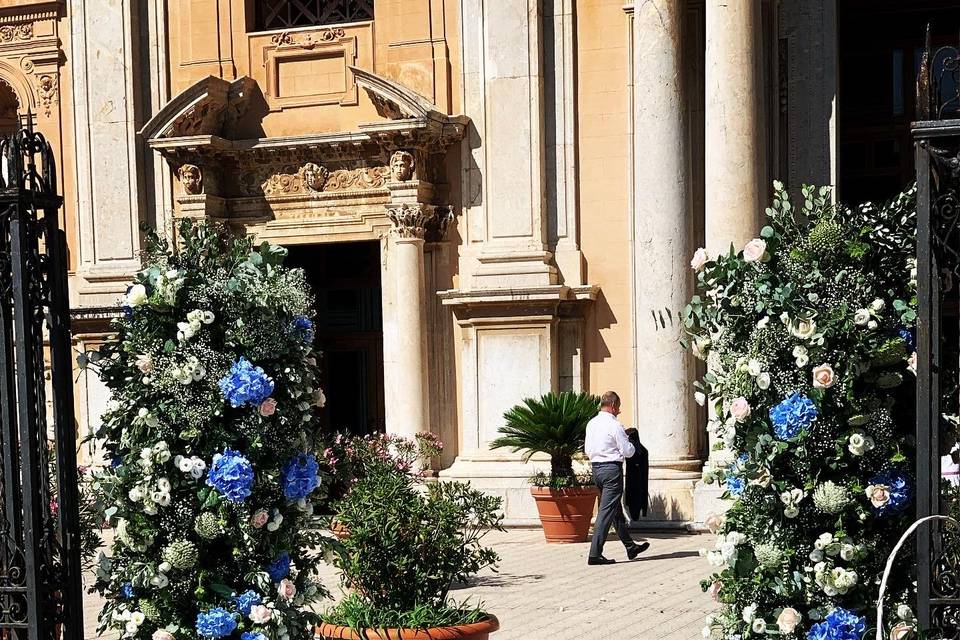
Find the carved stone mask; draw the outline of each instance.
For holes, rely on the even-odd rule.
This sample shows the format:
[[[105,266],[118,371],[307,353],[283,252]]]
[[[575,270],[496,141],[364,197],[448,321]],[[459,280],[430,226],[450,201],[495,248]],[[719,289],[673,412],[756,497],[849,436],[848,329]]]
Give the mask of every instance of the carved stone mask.
[[[202,193],[202,177],[200,169],[195,165],[185,164],[180,167],[179,172],[181,183],[184,193],[190,195],[196,195]]]
[[[302,183],[306,189],[318,192],[323,190],[329,176],[329,171],[324,167],[310,162],[303,165],[299,171]]]
[[[406,181],[412,178],[415,166],[413,155],[406,151],[397,151],[392,155],[390,160],[391,174],[393,181],[400,182]]]

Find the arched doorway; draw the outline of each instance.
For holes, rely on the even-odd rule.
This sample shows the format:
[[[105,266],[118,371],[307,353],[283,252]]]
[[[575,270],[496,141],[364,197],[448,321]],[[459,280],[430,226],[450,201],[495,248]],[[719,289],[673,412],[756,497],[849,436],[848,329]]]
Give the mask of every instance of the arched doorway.
[[[5,136],[15,132],[18,126],[19,99],[11,86],[0,78],[0,136]]]

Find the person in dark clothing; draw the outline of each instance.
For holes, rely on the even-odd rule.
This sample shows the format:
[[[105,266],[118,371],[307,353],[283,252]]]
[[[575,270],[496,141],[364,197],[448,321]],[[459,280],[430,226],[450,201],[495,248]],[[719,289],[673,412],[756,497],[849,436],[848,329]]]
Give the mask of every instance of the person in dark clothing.
[[[647,515],[649,504],[649,492],[648,488],[649,476],[649,455],[647,450],[640,442],[637,429],[632,427],[625,430],[630,442],[634,447],[635,451],[633,455],[625,459],[625,482],[624,503],[631,520],[637,520],[641,517]]]

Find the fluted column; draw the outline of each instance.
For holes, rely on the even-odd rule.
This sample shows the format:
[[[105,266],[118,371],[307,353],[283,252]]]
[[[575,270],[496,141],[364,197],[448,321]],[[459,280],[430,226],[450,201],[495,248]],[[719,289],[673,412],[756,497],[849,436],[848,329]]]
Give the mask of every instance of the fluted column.
[[[705,227],[706,247],[711,255],[725,253],[732,243],[737,251],[757,232],[759,216],[764,207],[764,195],[768,191],[762,141],[763,123],[761,109],[762,92],[761,75],[761,41],[762,29],[760,0],[706,0],[705,108]]]
[[[386,431],[406,437],[412,437],[418,432],[430,430],[427,399],[428,375],[425,330],[424,238],[427,227],[435,216],[433,206],[417,203],[396,203],[388,206],[388,216],[394,225],[385,244],[385,293],[389,293],[389,301],[384,316],[384,370]]]
[[[689,301],[692,285],[689,266],[691,250],[691,203],[686,112],[681,46],[681,28],[684,3],[680,0],[649,0],[636,4],[634,18],[635,218],[637,351],[635,360],[638,373],[636,395],[639,407],[641,439],[650,452],[652,493],[660,493],[668,512],[674,519],[689,518],[689,513],[670,513],[672,503],[691,505],[692,479],[699,477],[700,462],[697,452],[691,380],[693,371],[689,357],[678,341],[681,328],[677,312]],[[673,508],[688,511],[687,505]],[[663,489],[656,488],[658,478]]]

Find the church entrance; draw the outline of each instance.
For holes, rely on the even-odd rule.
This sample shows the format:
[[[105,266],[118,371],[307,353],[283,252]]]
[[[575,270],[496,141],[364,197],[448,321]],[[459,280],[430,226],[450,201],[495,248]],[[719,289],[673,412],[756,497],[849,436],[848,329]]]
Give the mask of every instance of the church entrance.
[[[290,246],[288,264],[303,268],[315,296],[317,349],[321,352],[322,387],[327,398],[326,407],[320,412],[322,427],[359,436],[384,430],[383,346],[379,241]]]

